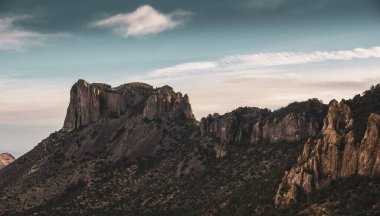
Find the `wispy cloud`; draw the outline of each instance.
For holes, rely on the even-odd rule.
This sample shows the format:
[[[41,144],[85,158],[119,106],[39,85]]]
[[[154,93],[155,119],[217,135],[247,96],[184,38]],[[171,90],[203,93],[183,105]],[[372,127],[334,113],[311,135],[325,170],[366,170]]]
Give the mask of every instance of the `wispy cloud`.
[[[30,15],[11,15],[13,16],[4,17],[0,18],[0,50],[13,50],[20,51],[30,47],[43,44],[46,40],[50,38],[57,37],[66,36],[66,34],[45,34],[30,30],[25,29],[19,25],[21,21],[22,22],[34,17]]]
[[[222,59],[221,63],[225,65],[236,64],[244,64],[248,66],[257,67],[263,67],[283,65],[303,64],[319,62],[327,61],[332,60],[350,60],[355,59],[376,58],[380,58],[380,47],[373,47],[368,49],[364,48],[359,48],[351,50],[333,51],[319,51],[307,53],[297,52],[287,52],[267,53],[263,53],[248,55],[239,55],[229,56]]]
[[[140,77],[128,77],[129,81],[140,80],[157,86],[170,85],[176,89],[189,94],[195,115],[199,118],[215,112],[223,113],[241,106],[255,106],[275,109],[294,101],[301,101],[313,97],[321,98],[325,103],[332,99],[349,98],[367,89],[372,85],[380,82],[380,73],[379,69],[380,59],[380,46],[370,48],[359,48],[350,50],[303,52],[287,52],[259,53],[248,55],[235,55],[223,57],[218,60],[210,61],[190,62],[154,70]],[[313,64],[311,63],[326,62],[326,64]],[[365,64],[360,60],[366,59]],[[338,63],[345,60],[345,64]]]
[[[175,28],[183,24],[188,20],[192,13],[189,12],[178,10],[172,13],[166,14],[158,11],[149,5],[143,5],[138,8],[134,11],[130,13],[123,13],[111,16],[107,18],[99,20],[90,25],[94,27],[110,28],[115,33],[123,37],[127,37],[132,36],[137,37],[139,36],[155,34]]]
[[[286,2],[284,1],[286,0],[249,0],[248,5],[255,9],[260,10],[271,10],[275,9],[279,7]]]
[[[358,48],[350,50],[332,51],[320,51],[304,53],[305,52],[284,52],[264,53],[260,53],[248,55],[233,55],[224,57],[217,61],[197,62],[192,62],[175,65],[170,67],[157,69],[151,72],[150,76],[155,77],[182,76],[185,74],[198,74],[214,72],[221,73],[235,72],[244,70],[268,68],[278,66],[291,65],[295,65],[313,63],[336,60],[369,59],[367,58],[380,58],[380,47],[373,47],[371,48]]]
[[[168,76],[175,75],[173,76],[179,75],[185,73],[201,71],[205,71],[216,68],[218,63],[214,62],[194,62],[192,63],[187,63],[175,65],[171,67],[164,68],[155,70],[151,73],[151,75],[157,77],[164,76]]]

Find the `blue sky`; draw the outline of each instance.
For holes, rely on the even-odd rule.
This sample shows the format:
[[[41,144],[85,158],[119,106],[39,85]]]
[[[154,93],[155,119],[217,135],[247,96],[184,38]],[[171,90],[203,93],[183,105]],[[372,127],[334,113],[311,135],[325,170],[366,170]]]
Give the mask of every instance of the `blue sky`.
[[[304,100],[311,97],[321,98],[325,103],[334,98],[348,98],[367,89],[372,85],[380,82],[380,2],[375,0],[316,0],[312,1],[298,0],[170,0],[164,1],[110,0],[106,1],[90,0],[82,1],[64,0],[0,0],[0,151],[9,151],[19,156],[29,150],[50,133],[61,128],[68,103],[70,86],[79,78],[94,82],[105,82],[114,85],[135,81],[142,81],[158,86],[169,84],[179,91],[189,94],[195,115],[198,119],[210,113],[217,112],[224,113],[240,106],[255,106],[275,109],[296,100]]]

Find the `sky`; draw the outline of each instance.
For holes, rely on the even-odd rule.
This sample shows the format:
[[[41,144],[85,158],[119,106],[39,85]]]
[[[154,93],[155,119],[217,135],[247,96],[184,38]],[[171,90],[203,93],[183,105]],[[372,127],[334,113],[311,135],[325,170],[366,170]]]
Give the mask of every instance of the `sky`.
[[[350,98],[380,82],[380,1],[376,0],[167,0],[109,0],[105,1],[95,0],[76,1],[72,0],[0,0],[0,152],[9,152],[18,157],[30,150],[51,133],[62,127],[69,100],[69,92],[72,85],[79,79],[95,82],[109,83],[113,86],[136,81],[145,82],[158,87],[169,84],[177,91],[188,94],[197,120],[214,112],[224,113],[241,106],[254,106],[264,108],[277,109],[292,102],[318,98],[327,103],[332,99]]]

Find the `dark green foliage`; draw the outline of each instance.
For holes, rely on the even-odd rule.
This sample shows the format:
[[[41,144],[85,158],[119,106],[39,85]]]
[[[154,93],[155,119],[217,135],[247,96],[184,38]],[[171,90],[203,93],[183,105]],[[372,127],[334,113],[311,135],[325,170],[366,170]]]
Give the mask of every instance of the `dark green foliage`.
[[[306,213],[301,215],[309,215],[313,207],[317,206],[324,209],[334,215],[380,215],[380,178],[374,178],[362,176],[351,176],[351,177],[333,182],[330,186],[321,190],[299,198],[298,204],[291,207],[289,211],[294,212],[304,212]]]
[[[370,90],[365,91],[362,96],[357,94],[353,99],[347,101],[347,103],[350,107],[352,111],[352,116],[354,120],[353,129],[356,136],[356,140],[359,142],[364,135],[366,129],[368,118],[371,113],[375,113],[380,114],[380,84],[375,85],[377,86],[372,86]]]
[[[316,119],[320,119],[320,118],[325,116],[327,112],[327,105],[323,104],[322,101],[319,100],[315,98],[314,99],[310,99],[306,101],[302,102],[295,102],[291,103],[287,106],[274,111],[272,113],[269,117],[273,119],[276,118],[280,119],[286,116],[287,114],[292,113],[297,113],[302,114],[300,113],[305,113],[307,117],[313,117]]]
[[[219,208],[214,209],[216,215],[223,215],[227,216],[234,215],[242,215],[240,216],[261,214],[266,215],[282,215],[286,213],[286,211],[280,210],[275,208],[273,202],[273,198],[280,183],[284,172],[289,169],[295,162],[298,155],[301,151],[302,145],[298,143],[284,143],[272,144],[275,149],[267,148],[265,146],[269,144],[258,144],[258,146],[263,145],[256,150],[260,151],[264,150],[268,154],[274,154],[276,150],[283,153],[286,158],[282,158],[281,163],[278,164],[270,169],[266,174],[245,184],[242,188],[233,192],[232,194],[225,197],[220,197],[216,198],[207,204],[191,215],[199,215],[208,211],[205,210],[216,208],[214,207],[225,205],[223,208],[217,209]],[[264,154],[260,155],[256,155],[257,159],[261,158],[264,159],[268,156]],[[289,151],[289,148],[293,148],[293,151]]]

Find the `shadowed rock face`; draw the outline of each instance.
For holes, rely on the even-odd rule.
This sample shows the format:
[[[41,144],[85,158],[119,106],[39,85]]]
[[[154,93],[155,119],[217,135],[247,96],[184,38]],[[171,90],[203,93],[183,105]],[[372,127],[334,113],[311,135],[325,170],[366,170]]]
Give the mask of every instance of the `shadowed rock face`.
[[[283,208],[288,206],[296,201],[300,189],[304,193],[308,193],[325,187],[330,185],[331,181],[357,174],[371,177],[380,175],[380,142],[379,138],[380,122],[380,115],[373,113],[369,116],[366,130],[362,140],[356,140],[358,134],[354,134],[353,127],[355,121],[352,117],[351,109],[343,99],[340,103],[334,100],[329,103],[329,111],[324,121],[324,125],[320,137],[315,139],[309,139],[304,146],[303,154],[299,156],[297,164],[288,172],[286,172],[278,189],[275,199],[275,203],[278,207]]]
[[[214,150],[218,158],[226,155],[228,151],[232,149],[237,147],[240,143],[250,142],[254,125],[256,121],[257,123],[261,118],[265,118],[269,114],[269,110],[256,108],[239,108],[239,109],[221,116],[217,113],[201,119],[200,128],[201,135],[205,140],[208,136],[215,140]]]
[[[70,94],[70,102],[64,124],[63,129],[69,131],[80,128],[100,120],[115,119],[123,115],[133,116],[141,114],[146,118],[151,120],[156,118],[175,119],[181,117],[184,119],[194,119],[189,101],[187,95],[183,96],[179,93],[174,92],[172,88],[167,86],[154,90],[152,86],[142,83],[130,83],[114,88],[106,84],[91,84],[83,80],[79,80],[72,88]]]
[[[151,94],[148,99],[144,108],[143,113],[144,117],[151,120],[160,118],[175,119],[194,119],[194,118],[188,96],[186,94],[182,97],[182,93],[175,93],[172,88],[168,86],[165,86]]]
[[[251,108],[240,108],[224,115],[215,114],[201,119],[200,128],[202,137],[209,136],[215,138],[219,144],[215,144],[215,151],[218,156],[225,156],[229,150],[234,148],[241,143],[248,142],[252,144],[263,143],[294,142],[305,141],[308,137],[317,135],[322,127],[322,121],[326,111],[326,105],[315,99],[312,99],[305,102],[291,104],[285,108],[272,112],[267,109]]]
[[[7,153],[1,153],[0,156],[0,169],[8,165],[14,161],[15,159],[11,154]]]

